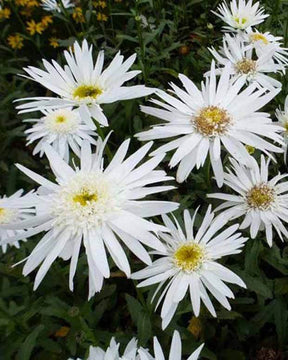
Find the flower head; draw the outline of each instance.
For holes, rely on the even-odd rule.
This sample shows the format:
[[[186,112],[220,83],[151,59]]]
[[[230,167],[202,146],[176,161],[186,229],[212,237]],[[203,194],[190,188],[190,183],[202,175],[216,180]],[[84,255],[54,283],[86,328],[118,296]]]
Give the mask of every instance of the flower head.
[[[281,127],[282,131],[282,135],[284,139],[283,150],[284,148],[284,160],[286,164],[287,157],[287,153],[288,135],[288,96],[286,96],[284,107],[284,110],[278,109],[276,111],[276,116],[278,120],[277,124]]]
[[[145,196],[169,190],[174,186],[146,186],[173,179],[163,171],[154,170],[164,156],[157,156],[137,167],[149,150],[152,144],[145,145],[124,161],[128,148],[129,140],[125,141],[120,147],[109,165],[104,169],[103,153],[106,141],[98,139],[96,154],[92,154],[88,141],[84,142],[81,149],[80,168],[71,168],[48,144],[45,151],[56,179],[55,183],[18,164],[19,169],[41,185],[36,206],[36,215],[31,220],[12,224],[9,228],[14,229],[27,229],[25,236],[28,237],[46,231],[45,235],[29,256],[23,270],[25,276],[42,263],[36,276],[34,289],[36,289],[49,269],[54,260],[59,256],[66,260],[71,259],[69,285],[73,291],[73,279],[76,269],[80,249],[82,242],[86,250],[89,272],[89,298],[97,291],[101,290],[104,277],[109,278],[110,272],[107,257],[107,250],[117,266],[128,276],[130,275],[130,266],[126,255],[118,239],[122,241],[136,256],[146,263],[150,263],[150,258],[142,243],[158,250],[163,248],[162,244],[152,232],[166,229],[145,219],[145,218],[173,211],[179,206],[175,202],[142,200]],[[14,236],[13,242],[22,238],[21,234]]]
[[[31,122],[35,124],[25,132],[27,135],[27,146],[34,142],[39,141],[33,152],[33,155],[40,153],[40,156],[43,156],[47,143],[51,145],[59,155],[67,161],[69,160],[69,151],[71,148],[77,156],[80,156],[80,148],[84,140],[85,140],[95,145],[96,143],[92,136],[97,136],[97,134],[88,127],[82,120],[77,110],[73,110],[70,108],[65,108],[63,109],[43,111],[43,116],[39,119],[33,119],[25,120],[25,122]]]
[[[6,253],[7,245],[12,245],[18,248],[19,244],[18,240],[13,240],[13,237],[19,235],[21,236],[21,240],[25,240],[25,232],[23,231],[7,229],[5,227],[20,221],[24,221],[30,218],[35,213],[32,207],[34,204],[35,195],[32,192],[22,196],[24,190],[20,190],[15,193],[9,197],[3,196],[5,197],[0,198],[0,246],[2,246],[2,251]],[[21,205],[19,206],[18,202],[21,198]]]
[[[254,56],[253,48],[246,45],[241,36],[231,36],[230,34],[226,34],[223,39],[223,46],[218,53],[214,48],[210,49],[211,52],[219,65],[223,67],[219,69],[220,74],[226,64],[231,64],[231,68],[232,78],[234,81],[239,78],[244,78],[247,83],[253,83],[264,88],[270,89],[283,87],[281,83],[268,75],[279,72],[284,72],[285,69],[283,65],[275,63],[273,60],[273,56],[275,53],[275,46],[271,44],[266,46],[262,50],[258,52],[259,57]]]
[[[56,0],[43,0],[41,1],[41,5],[45,11],[56,11],[60,13],[61,12],[61,8],[60,3]],[[71,8],[75,6],[74,4],[69,1],[71,0],[61,0],[61,4],[65,9]]]
[[[227,309],[231,309],[227,298],[234,298],[233,294],[224,282],[234,283],[245,288],[243,281],[234,273],[218,263],[217,260],[224,256],[240,253],[247,238],[243,238],[240,233],[235,233],[240,225],[233,225],[225,230],[221,230],[228,220],[224,217],[220,215],[214,219],[214,214],[209,207],[201,225],[197,232],[194,231],[194,222],[197,212],[196,210],[192,219],[188,210],[184,211],[185,232],[174,218],[175,224],[166,216],[163,216],[163,221],[170,231],[170,234],[159,233],[160,238],[164,240],[165,250],[153,252],[159,257],[153,263],[142,270],[132,274],[132,278],[137,279],[146,279],[138,285],[142,287],[154,284],[159,284],[154,296],[159,292],[162,287],[166,284],[159,298],[157,305],[164,299],[161,312],[162,322],[162,327],[166,328],[170,322],[176,310],[179,303],[185,296],[187,292],[190,293],[191,304],[195,315],[199,316],[201,299],[205,305],[213,316],[217,315],[208,295],[206,288],[217,300],[221,304]]]
[[[16,33],[12,35],[12,34],[8,36],[7,40],[9,45],[12,49],[21,49],[24,45],[23,43],[24,39],[21,35]]]
[[[248,0],[246,3],[246,0],[231,0],[229,6],[226,2],[222,2],[218,7],[218,13],[213,11],[213,13],[219,17],[223,21],[228,25],[223,28],[226,30],[231,31],[235,31],[244,30],[252,27],[263,22],[269,15],[264,14],[264,9],[261,7],[259,7],[259,2],[256,2],[253,4],[252,0]]]
[[[252,159],[245,145],[249,145],[264,151],[282,152],[282,149],[268,142],[264,137],[282,144],[282,137],[278,133],[282,130],[279,126],[272,123],[268,113],[257,111],[270,101],[280,90],[275,88],[268,92],[264,89],[256,89],[255,85],[251,84],[244,90],[240,91],[246,81],[243,76],[232,83],[230,79],[231,65],[227,64],[221,74],[220,78],[217,83],[215,66],[212,62],[210,77],[206,77],[206,83],[202,85],[202,91],[198,90],[194,83],[181,73],[179,78],[185,89],[179,87],[171,83],[172,95],[159,90],[157,94],[164,102],[152,100],[159,108],[143,106],[142,111],[166,121],[159,126],[155,126],[150,130],[137,134],[139,140],[145,140],[178,137],[155,150],[152,154],[162,154],[174,149],[177,149],[170,161],[169,165],[173,167],[179,164],[177,175],[177,181],[182,182],[187,178],[194,167],[200,168],[204,163],[209,153],[212,166],[218,186],[223,186],[223,172],[221,156],[221,143],[226,148],[227,152],[240,161],[248,165],[252,163]]]
[[[2,8],[0,5],[0,20],[7,19],[9,19],[11,15],[11,10],[8,8],[4,8],[6,7]]]
[[[272,246],[272,229],[274,228],[281,239],[283,240],[283,235],[288,238],[288,232],[282,222],[287,222],[288,208],[287,202],[288,196],[288,182],[279,182],[287,176],[287,174],[281,175],[279,174],[269,180],[268,175],[269,161],[266,161],[262,155],[260,167],[255,160],[253,168],[248,168],[238,163],[233,159],[231,159],[232,169],[227,171],[224,176],[224,183],[238,194],[232,194],[219,193],[209,194],[208,197],[219,199],[225,201],[215,211],[226,209],[220,213],[228,219],[235,219],[240,217],[244,217],[242,224],[240,226],[241,229],[250,228],[250,234],[251,238],[255,238],[260,230],[265,229],[266,235],[266,239],[269,245]]]
[[[104,56],[104,52],[100,51],[95,64],[93,63],[92,50],[92,46],[90,47],[85,39],[81,46],[76,42],[74,46],[74,52],[70,51],[64,51],[64,55],[67,63],[64,68],[60,67],[55,61],[49,62],[45,60],[42,62],[46,70],[30,67],[24,69],[33,80],[39,83],[59,96],[59,98],[47,97],[25,99],[31,101],[17,107],[23,112],[47,109],[57,109],[65,107],[78,107],[81,116],[87,124],[93,131],[96,127],[91,118],[94,118],[100,125],[107,126],[108,122],[100,106],[101,104],[112,103],[116,101],[141,97],[152,93],[155,90],[141,85],[132,86],[128,87],[122,86],[125,82],[133,78],[141,72],[139,71],[128,71],[136,59],[136,54],[132,55],[125,62],[123,56],[117,53],[113,60],[107,68],[103,71]]]
[[[26,28],[30,35],[40,34],[44,31],[45,27],[43,26],[42,22],[40,22],[36,23],[33,19],[27,22],[27,26]]]

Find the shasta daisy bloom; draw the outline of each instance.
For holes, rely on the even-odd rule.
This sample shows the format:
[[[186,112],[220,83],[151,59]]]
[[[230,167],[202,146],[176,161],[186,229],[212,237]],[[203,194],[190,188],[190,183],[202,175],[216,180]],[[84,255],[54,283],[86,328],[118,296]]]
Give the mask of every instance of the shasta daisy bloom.
[[[259,57],[267,51],[267,47],[271,47],[274,51],[272,56],[274,61],[277,63],[282,64],[286,66],[288,62],[288,49],[282,47],[282,43],[283,39],[282,37],[276,37],[269,32],[262,33],[255,29],[256,30],[251,30],[242,34],[243,38],[246,43],[251,45],[255,49],[257,54]]]
[[[275,52],[275,48],[274,45],[268,45],[262,49],[261,53],[258,53],[259,57],[255,60],[253,57],[253,48],[246,45],[246,44],[240,36],[233,36],[226,34],[223,39],[223,46],[218,53],[214,48],[209,49],[219,65],[224,67],[230,62],[231,66],[232,79],[235,80],[239,78],[242,78],[249,83],[253,82],[265,88],[272,89],[275,87],[282,87],[282,83],[265,74],[270,74],[284,71],[283,65],[278,64],[273,61],[273,56]],[[223,68],[218,69],[220,74]]]
[[[93,131],[96,127],[92,119],[93,117],[101,126],[108,126],[108,121],[102,110],[101,105],[116,102],[114,101],[132,99],[148,95],[154,92],[154,89],[139,85],[127,87],[122,86],[126,81],[130,80],[142,71],[128,71],[133,64],[136,58],[136,53],[123,62],[124,57],[118,52],[108,67],[103,71],[104,55],[104,51],[99,52],[96,63],[93,62],[92,47],[84,40],[81,47],[76,41],[74,45],[74,51],[64,51],[64,55],[67,63],[63,68],[55,61],[50,62],[43,60],[44,70],[32,66],[24,68],[29,78],[37,82],[60,97],[39,97],[20,99],[20,101],[27,100],[28,102],[18,106],[20,113],[40,110],[55,109],[70,107],[77,107],[82,118]]]
[[[231,0],[229,6],[225,1],[217,7],[218,12],[211,11],[220,18],[224,22],[229,26],[224,26],[224,29],[231,31],[235,31],[244,30],[254,26],[263,22],[269,15],[265,14],[263,7],[259,7],[259,1],[253,4],[252,0],[244,1],[246,0]]]
[[[257,235],[259,230],[265,230],[266,234],[266,239],[269,245],[272,246],[273,235],[272,232],[273,227],[283,241],[283,235],[288,238],[288,232],[283,223],[288,223],[288,182],[280,181],[287,177],[287,173],[283,175],[279,174],[269,180],[268,176],[269,162],[262,155],[260,168],[255,160],[253,167],[249,168],[237,163],[235,160],[231,159],[232,167],[233,171],[228,169],[224,176],[224,183],[238,194],[215,193],[207,195],[211,198],[221,199],[225,201],[214,211],[221,211],[221,215],[232,220],[240,217],[244,217],[243,221],[240,226],[240,229],[250,228],[250,235],[253,240]]]
[[[162,349],[157,337],[154,337],[154,343],[153,341],[154,349],[154,357],[151,356],[146,349],[140,348],[139,350],[140,360],[165,360],[165,357]],[[181,360],[182,358],[182,347],[181,340],[179,332],[176,329],[173,334],[173,336],[170,350],[169,355],[169,359],[172,360]],[[189,356],[187,360],[197,360],[204,345],[205,344],[202,344]]]
[[[19,248],[19,244],[18,240],[13,240],[13,237],[19,235],[21,236],[21,240],[25,240],[25,232],[18,230],[14,230],[3,228],[4,226],[8,226],[17,222],[26,220],[32,217],[35,212],[33,205],[33,199],[35,199],[35,195],[33,193],[29,193],[23,196],[23,190],[19,190],[9,197],[0,197],[0,246],[2,246],[2,251],[5,253],[7,249],[7,245],[12,245]],[[22,199],[21,200],[21,206],[18,205],[18,200]]]
[[[28,274],[41,264],[35,279],[34,290],[38,287],[51,265],[57,257],[61,257],[65,260],[70,260],[70,267],[69,286],[73,291],[73,279],[76,269],[81,243],[85,247],[89,270],[89,298],[97,291],[101,290],[104,278],[109,278],[110,272],[107,257],[107,251],[116,264],[126,275],[130,277],[130,266],[126,255],[118,238],[139,258],[147,264],[151,262],[149,255],[142,244],[147,245],[154,249],[163,250],[163,245],[152,232],[156,232],[166,228],[145,219],[145,218],[173,211],[178,207],[178,203],[163,201],[142,200],[148,195],[170,190],[175,187],[153,184],[174,179],[161,170],[154,170],[162,160],[164,156],[156,156],[138,166],[144,158],[152,145],[152,143],[145,145],[125,160],[130,140],[125,141],[119,148],[109,165],[104,169],[103,153],[106,141],[98,140],[96,153],[92,155],[90,145],[86,140],[82,146],[81,151],[80,168],[71,168],[48,144],[45,151],[56,179],[55,183],[18,164],[19,169],[32,179],[41,185],[36,206],[37,211],[36,216],[29,220],[9,225],[9,229],[26,229],[25,238],[45,231],[46,233],[28,257],[23,270],[24,275]],[[13,237],[14,242],[24,237],[20,234]]]
[[[159,108],[143,106],[142,111],[147,114],[163,119],[165,123],[155,126],[150,130],[137,134],[140,140],[176,138],[155,150],[152,154],[161,154],[176,149],[169,164],[172,168],[179,164],[177,175],[177,181],[182,182],[187,178],[195,166],[199,168],[203,165],[208,155],[211,159],[211,163],[219,188],[223,183],[223,171],[221,157],[221,143],[225,147],[228,153],[248,165],[252,163],[252,159],[244,145],[250,145],[262,151],[282,152],[282,149],[268,142],[268,139],[282,144],[282,138],[280,134],[280,127],[274,124],[267,113],[257,111],[277,95],[280,90],[276,89],[269,91],[262,89],[256,89],[255,85],[251,84],[245,90],[241,90],[245,83],[243,76],[233,83],[230,79],[231,67],[229,63],[223,70],[217,83],[214,61],[212,63],[210,77],[206,77],[206,83],[202,85],[202,91],[198,90],[194,83],[181,73],[179,78],[185,88],[182,89],[171,82],[172,95],[158,90],[157,95],[166,103],[155,100],[151,100]]]
[[[74,7],[75,5],[68,0],[60,0],[59,2],[56,0],[44,0],[40,1],[42,2],[41,6],[42,6],[44,10],[52,12],[53,11],[61,12],[61,5],[66,9]]]
[[[188,210],[184,210],[185,231],[183,231],[175,218],[175,225],[167,216],[163,216],[164,223],[170,231],[170,234],[158,233],[165,246],[164,250],[154,252],[158,257],[152,264],[132,275],[132,279],[146,279],[137,286],[143,287],[155,284],[159,284],[154,296],[162,290],[156,309],[164,298],[161,313],[163,330],[167,327],[176,311],[178,305],[188,292],[194,314],[198,316],[200,312],[200,306],[201,300],[212,315],[216,317],[216,313],[206,289],[212,294],[221,305],[230,310],[231,308],[227,298],[235,298],[232,292],[224,282],[236,284],[245,288],[243,281],[233,272],[216,261],[224,256],[240,253],[247,238],[242,237],[237,231],[239,224],[233,225],[223,230],[228,220],[222,216],[215,217],[210,205],[198,230],[194,232],[194,221],[197,213],[197,209],[192,219]]]
[[[40,153],[40,156],[43,156],[46,144],[50,144],[60,155],[63,158],[67,161],[69,160],[69,151],[71,148],[77,156],[80,156],[80,148],[83,141],[85,140],[96,146],[96,140],[91,136],[97,136],[97,134],[93,131],[84,123],[79,114],[78,110],[72,110],[72,108],[64,108],[66,109],[50,110],[43,110],[43,116],[39,119],[29,119],[24,121],[34,123],[33,126],[25,131],[27,135],[27,146],[38,140],[38,143],[34,149],[33,155]]]

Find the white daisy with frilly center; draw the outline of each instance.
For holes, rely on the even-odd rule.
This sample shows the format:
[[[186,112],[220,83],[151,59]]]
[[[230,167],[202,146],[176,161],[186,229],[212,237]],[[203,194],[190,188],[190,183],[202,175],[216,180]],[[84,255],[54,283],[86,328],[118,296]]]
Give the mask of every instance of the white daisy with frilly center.
[[[131,252],[148,265],[152,262],[143,244],[155,249],[160,250],[164,248],[163,243],[151,232],[166,231],[165,227],[145,219],[172,211],[178,208],[178,203],[143,199],[149,195],[173,189],[171,185],[154,185],[174,179],[163,171],[155,169],[162,160],[165,155],[158,155],[139,165],[146,155],[151,147],[152,143],[147,144],[134,153],[125,160],[129,144],[129,140],[124,141],[107,167],[104,168],[103,152],[108,138],[104,141],[98,140],[96,153],[92,154],[89,142],[84,142],[81,149],[80,167],[72,168],[55,152],[51,146],[47,145],[45,151],[56,179],[55,183],[37,174],[21,165],[17,167],[41,186],[38,192],[38,199],[36,205],[36,214],[31,220],[17,221],[7,225],[6,229],[17,230],[26,230],[25,237],[29,237],[45,231],[46,233],[28,257],[23,270],[24,275],[28,274],[41,264],[35,279],[34,290],[38,287],[51,265],[57,257],[61,257],[65,260],[70,260],[70,267],[69,286],[73,291],[73,280],[76,270],[81,244],[85,247],[89,271],[89,298],[102,288],[104,278],[110,278],[110,270],[107,257],[107,251],[117,266],[129,277],[130,273],[130,264],[121,244],[125,244]],[[17,241],[24,238],[23,234],[16,234],[11,241]],[[18,206],[22,205],[20,198]]]
[[[33,126],[25,131],[27,135],[27,146],[37,141],[38,142],[33,151],[33,156],[39,153],[42,158],[47,143],[51,145],[59,155],[67,161],[69,160],[70,149],[78,156],[80,156],[80,148],[84,140],[96,146],[96,141],[93,137],[98,136],[95,132],[91,130],[81,118],[77,109],[73,110],[72,108],[63,108],[65,109],[49,110],[43,110],[43,116],[39,119],[32,119],[24,120],[24,122],[33,123]]]
[[[221,73],[227,64],[231,64],[231,70],[232,78],[234,81],[240,78],[244,78],[247,83],[253,83],[258,86],[272,90],[275,88],[281,88],[282,86],[281,82],[269,76],[278,72],[284,72],[285,68],[283,64],[274,62],[273,57],[275,54],[276,49],[273,44],[269,44],[263,48],[261,52],[258,52],[258,56],[254,54],[254,48],[246,44],[241,35],[231,36],[230,34],[226,34],[223,38],[223,48],[222,46],[218,52],[213,48],[209,49],[220,67],[216,73]]]
[[[7,229],[6,227],[17,222],[26,220],[31,218],[35,213],[34,205],[36,204],[36,194],[30,193],[23,195],[23,190],[19,190],[12,195],[8,196],[0,197],[0,246],[2,246],[2,250],[5,254],[8,245],[12,245],[19,248],[19,241],[14,239],[15,236],[19,235],[21,236],[21,240],[25,240],[25,233],[23,230],[19,230]],[[19,206],[19,199],[21,203]]]
[[[247,240],[236,232],[239,225],[233,225],[224,230],[222,229],[229,220],[221,215],[215,218],[210,205],[197,232],[194,228],[194,224],[197,213],[196,209],[192,219],[188,210],[184,211],[185,232],[174,217],[174,224],[167,216],[163,216],[163,220],[170,232],[169,234],[159,233],[160,238],[164,241],[165,250],[152,252],[158,257],[153,263],[142,270],[132,274],[132,278],[137,280],[144,279],[138,286],[142,287],[151,285],[158,284],[153,298],[160,293],[156,308],[164,299],[161,311],[162,325],[163,329],[167,327],[174,315],[179,304],[188,292],[190,296],[192,308],[195,316],[199,316],[201,300],[212,315],[217,316],[206,289],[212,294],[221,305],[230,310],[231,308],[227,298],[234,298],[232,291],[226,286],[225,282],[236,284],[245,288],[243,281],[233,272],[217,262],[221,257],[239,253]]]
[[[83,40],[81,47],[76,41],[71,51],[64,51],[64,56],[67,63],[62,67],[55,61],[50,62],[43,60],[44,70],[31,66],[24,68],[29,78],[37,82],[51,91],[60,97],[39,97],[19,99],[18,101],[28,101],[16,107],[21,113],[35,111],[41,111],[51,109],[60,109],[66,107],[77,107],[83,120],[93,131],[96,127],[92,118],[102,126],[108,126],[108,121],[102,110],[101,105],[106,104],[113,103],[120,100],[134,99],[148,95],[154,92],[154,89],[145,87],[144,85],[127,86],[123,86],[124,83],[132,79],[140,73],[138,70],[128,71],[135,61],[136,55],[135,53],[124,62],[124,57],[118,52],[107,68],[103,71],[104,59],[104,51],[99,52],[96,63],[94,63],[92,53],[93,47],[88,45],[87,41]]]
[[[254,5],[252,0],[248,0],[246,3],[246,0],[231,0],[228,6],[227,1],[223,1],[217,8],[218,12],[211,11],[227,24],[224,28],[224,30],[232,31],[236,31],[248,29],[263,22],[269,15],[264,13],[264,8],[259,6],[259,2],[255,2]]]
[[[287,174],[279,174],[269,180],[268,176],[269,172],[269,159],[267,162],[262,155],[260,167],[255,160],[253,168],[248,168],[238,163],[233,159],[231,159],[232,166],[232,170],[228,169],[224,176],[224,183],[238,194],[215,193],[207,195],[211,198],[219,199],[225,201],[214,210],[222,212],[220,214],[231,220],[244,217],[243,221],[240,226],[240,229],[250,228],[250,235],[253,240],[257,235],[259,230],[265,230],[266,235],[266,239],[269,245],[272,246],[273,234],[273,227],[281,240],[288,237],[288,232],[283,223],[288,223],[288,182],[282,180],[288,176]]]
[[[150,130],[139,133],[137,137],[142,141],[156,139],[174,139],[161,146],[151,154],[155,155],[162,154],[172,150],[176,150],[169,163],[170,167],[174,167],[179,164],[177,174],[177,181],[182,182],[186,179],[194,168],[199,168],[203,166],[207,157],[210,157],[212,167],[219,187],[223,185],[223,170],[221,156],[221,145],[223,144],[227,152],[244,164],[250,165],[254,162],[245,145],[249,145],[264,152],[283,152],[282,148],[270,143],[267,139],[282,145],[281,127],[273,123],[268,113],[258,111],[279,93],[279,88],[268,91],[264,89],[258,89],[252,84],[242,91],[246,79],[242,77],[231,83],[231,64],[225,66],[220,77],[217,82],[214,62],[212,62],[210,75],[202,85],[202,90],[198,89],[194,83],[183,74],[179,74],[179,78],[183,85],[184,90],[171,82],[171,95],[162,91],[156,92],[162,101],[154,99],[151,102],[159,107],[142,106],[142,112],[164,120],[164,124],[156,125]]]

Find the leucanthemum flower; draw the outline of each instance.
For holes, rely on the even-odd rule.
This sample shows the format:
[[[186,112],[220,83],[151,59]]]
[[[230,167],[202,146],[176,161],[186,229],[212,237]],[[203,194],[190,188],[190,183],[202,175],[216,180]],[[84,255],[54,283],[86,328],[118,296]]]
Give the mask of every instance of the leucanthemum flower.
[[[240,233],[236,233],[239,225],[233,225],[224,230],[222,229],[228,220],[222,216],[215,217],[210,205],[197,232],[194,232],[194,221],[197,213],[197,209],[192,219],[188,210],[184,210],[185,231],[183,231],[175,218],[175,225],[167,216],[163,216],[164,223],[170,231],[170,234],[158,233],[165,246],[164,250],[154,252],[158,257],[152,264],[132,275],[132,279],[146,279],[137,286],[143,287],[159,283],[153,298],[162,290],[156,309],[164,298],[161,313],[163,330],[167,327],[174,315],[179,304],[188,292],[190,296],[193,311],[196,317],[200,312],[200,306],[201,300],[212,315],[216,317],[216,313],[206,289],[212,294],[221,305],[230,310],[231,308],[227,298],[235,298],[232,292],[224,282],[236,284],[245,288],[244,283],[236,274],[217,262],[217,260],[224,256],[240,253],[247,238],[242,237]]]
[[[267,243],[271,246],[273,238],[272,229],[275,229],[281,240],[283,240],[283,235],[288,238],[288,232],[283,223],[288,222],[288,182],[279,182],[288,176],[287,174],[279,174],[271,179],[268,178],[269,168],[269,159],[267,162],[262,155],[260,168],[255,160],[253,168],[248,168],[238,163],[233,159],[231,159],[232,166],[232,170],[228,169],[224,176],[224,183],[238,194],[215,193],[207,195],[208,197],[223,200],[223,204],[217,207],[214,211],[221,211],[221,215],[231,220],[244,217],[243,221],[240,226],[240,229],[250,228],[250,235],[253,240],[257,235],[259,230],[265,230]]]
[[[217,7],[218,12],[211,11],[220,18],[224,22],[229,26],[224,26],[224,29],[230,31],[235,31],[244,30],[252,27],[263,22],[269,15],[265,14],[263,7],[259,7],[259,1],[253,4],[253,0],[244,1],[246,0],[231,0],[229,6],[225,1]]]
[[[76,41],[74,45],[74,51],[64,51],[64,55],[67,63],[63,68],[55,61],[49,62],[43,59],[44,70],[32,66],[23,69],[27,72],[29,78],[37,82],[59,96],[58,98],[52,97],[39,97],[20,99],[18,101],[28,101],[27,103],[17,106],[21,113],[26,112],[51,109],[57,109],[67,107],[77,107],[82,118],[85,122],[92,130],[97,129],[92,119],[93,117],[101,126],[108,126],[108,121],[102,110],[100,105],[122,100],[132,99],[148,95],[154,92],[154,89],[148,88],[143,85],[129,86],[122,86],[125,82],[132,79],[142,71],[135,70],[133,71],[128,71],[133,64],[136,58],[136,53],[123,62],[124,57],[118,52],[108,67],[103,71],[104,57],[104,51],[99,52],[96,63],[94,65],[92,54],[92,46],[89,47],[87,41],[84,40],[81,47]]]
[[[49,11],[51,12],[56,11],[60,13],[61,11],[60,0],[59,2],[56,0],[42,0],[41,2],[41,6],[42,6],[44,10]],[[68,0],[61,0],[62,4],[61,5],[66,9],[74,7],[75,5]]]
[[[69,151],[71,148],[77,156],[80,156],[80,148],[84,140],[96,145],[96,140],[91,136],[97,136],[97,134],[88,127],[82,120],[79,114],[78,110],[72,110],[72,108],[64,108],[66,109],[50,110],[43,110],[43,116],[39,119],[29,119],[24,121],[34,123],[33,126],[25,131],[27,135],[27,146],[38,140],[38,143],[34,149],[33,155],[40,153],[40,156],[43,156],[46,144],[50,144],[60,155],[63,158],[67,161],[69,160]]]
[[[102,350],[100,347],[96,347],[90,346],[89,352],[89,356],[87,360],[164,360],[165,358],[164,354],[158,339],[154,336],[154,356],[151,355],[148,350],[137,346],[137,340],[134,338],[130,341],[126,347],[122,356],[121,356],[119,352],[119,348],[120,344],[116,342],[114,338],[111,339],[110,344],[106,351]],[[181,340],[179,332],[175,330],[173,335],[169,357],[169,359],[176,360],[181,360],[182,356],[182,347]],[[197,360],[204,345],[202,344],[189,356],[187,360]],[[72,360],[71,358],[67,360]],[[79,358],[76,360],[80,360]]]
[[[92,155],[90,145],[86,140],[82,145],[81,152],[80,167],[71,168],[48,144],[45,151],[57,182],[52,182],[21,165],[17,167],[41,186],[38,192],[38,200],[36,204],[36,216],[29,220],[6,225],[11,230],[26,229],[25,237],[29,237],[45,231],[46,233],[28,257],[22,273],[26,276],[41,264],[35,279],[34,290],[38,287],[51,265],[57,257],[61,257],[65,260],[70,260],[69,288],[73,291],[73,278],[76,270],[79,253],[82,242],[85,246],[89,270],[89,298],[102,288],[104,278],[109,278],[110,272],[107,257],[107,250],[117,266],[129,277],[130,273],[129,262],[120,242],[124,243],[136,256],[147,264],[151,263],[150,257],[142,244],[161,250],[164,246],[153,233],[167,228],[144,219],[146,218],[173,211],[178,207],[177,203],[166,201],[143,200],[146,196],[165,191],[171,190],[174,186],[154,186],[155,183],[164,182],[174,178],[166,176],[166,172],[159,170],[154,170],[162,160],[163,156],[156,156],[140,165],[153,143],[147,144],[124,160],[128,150],[129,140],[124,141],[107,167],[104,168],[103,152],[107,138],[104,142],[99,138],[96,153]],[[20,234],[12,237],[14,242],[21,239],[25,236]]]
[[[286,66],[288,62],[288,49],[282,47],[282,43],[283,39],[282,37],[276,37],[269,32],[262,33],[255,29],[242,33],[243,40],[253,48],[254,48],[258,57],[260,57],[267,52],[267,46],[274,50],[272,57],[275,62]]]
[[[223,172],[221,156],[221,143],[226,148],[227,152],[244,164],[252,164],[252,158],[244,145],[250,145],[262,151],[282,152],[282,149],[270,143],[263,137],[282,144],[282,137],[278,133],[282,128],[274,124],[267,113],[257,111],[277,95],[280,90],[276,89],[269,91],[262,89],[256,89],[255,85],[251,84],[246,89],[241,91],[246,79],[242,77],[232,83],[230,80],[231,68],[229,63],[223,70],[217,83],[214,61],[212,63],[210,77],[206,77],[206,83],[202,85],[202,91],[198,90],[194,83],[181,73],[179,78],[185,88],[184,90],[172,83],[170,84],[172,88],[171,95],[159,90],[156,94],[166,103],[155,100],[151,101],[160,108],[143,106],[142,111],[147,114],[163,119],[166,123],[155,126],[150,130],[135,135],[142,141],[154,139],[177,138],[156,149],[152,154],[161,154],[176,149],[169,164],[172,168],[179,164],[177,175],[177,181],[182,182],[187,178],[195,166],[199,168],[203,165],[208,155],[211,160],[211,164],[219,187],[223,186]]]
[[[165,360],[165,357],[161,346],[156,336],[153,338],[154,352],[154,356],[150,355],[146,349],[140,348],[139,351],[140,360]],[[169,355],[169,359],[172,360],[181,360],[182,358],[182,347],[181,340],[179,332],[176,329],[173,334],[173,336],[170,350]],[[186,359],[189,360],[197,360],[200,354],[200,353],[204,346],[204,344],[202,344]]]
[[[223,67],[218,70],[219,74],[229,62],[231,65],[231,69],[232,79],[235,80],[242,77],[248,83],[252,83],[259,84],[259,86],[269,89],[273,89],[275,87],[282,87],[282,83],[265,74],[270,74],[284,71],[284,66],[273,62],[273,56],[275,52],[275,48],[274,45],[268,45],[262,50],[257,59],[254,59],[253,54],[253,48],[247,46],[240,36],[233,36],[226,34],[223,38],[223,46],[218,53],[214,48],[209,49],[219,65]]]
[[[21,236],[21,240],[25,240],[25,232],[21,230],[15,230],[3,228],[4,226],[8,226],[15,223],[20,221],[24,221],[32,217],[35,212],[34,208],[33,208],[35,196],[33,193],[29,193],[23,196],[23,190],[19,190],[9,197],[0,197],[0,246],[2,246],[2,251],[5,253],[7,249],[7,245],[12,245],[19,248],[19,240],[13,240],[13,237],[19,235]],[[21,198],[21,205],[17,204]]]

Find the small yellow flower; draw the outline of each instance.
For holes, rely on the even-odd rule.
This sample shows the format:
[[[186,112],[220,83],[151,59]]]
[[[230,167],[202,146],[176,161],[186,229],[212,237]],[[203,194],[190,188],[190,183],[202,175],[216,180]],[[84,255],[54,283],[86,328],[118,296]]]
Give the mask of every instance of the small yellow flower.
[[[195,338],[199,338],[200,335],[202,331],[202,325],[200,319],[194,316],[193,315],[190,321],[189,320],[189,325],[187,329],[190,331]]]
[[[25,17],[30,18],[32,15],[32,9],[27,7],[23,8],[20,12],[20,14],[24,16]]]
[[[245,147],[248,153],[251,155],[255,152],[255,147],[254,147],[250,145],[245,145]]]
[[[40,22],[37,23],[33,20],[27,22],[27,26],[26,28],[28,32],[32,35],[37,34],[35,33],[41,34],[44,30],[43,24]]]
[[[106,22],[108,19],[107,15],[106,15],[102,13],[98,13],[97,15],[97,19],[98,21],[102,21]]]
[[[106,1],[93,1],[93,6],[95,7],[99,7],[103,9],[107,7],[107,5]]]
[[[49,41],[50,47],[51,45],[54,49],[55,48],[59,47],[59,43],[57,38],[53,37],[51,37],[50,39],[49,37]]]
[[[84,19],[82,8],[80,7],[75,7],[74,12],[73,10],[72,16],[76,23],[84,23],[85,21],[85,17]]]
[[[5,19],[9,19],[11,14],[11,10],[8,8],[4,8],[0,9],[0,20]]]
[[[54,23],[53,22],[52,16],[51,15],[47,15],[47,16],[42,17],[41,23],[43,26],[43,28],[47,28],[49,25],[50,24]]]
[[[59,330],[56,331],[54,335],[57,337],[66,337],[68,334],[70,330],[70,328],[66,326],[61,327]]]
[[[40,4],[38,0],[15,0],[16,5],[24,7],[31,8],[40,6]]]
[[[9,35],[7,39],[9,46],[13,49],[20,49],[24,46],[23,43],[24,38],[19,34],[15,34],[13,35]]]

